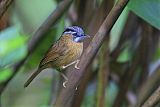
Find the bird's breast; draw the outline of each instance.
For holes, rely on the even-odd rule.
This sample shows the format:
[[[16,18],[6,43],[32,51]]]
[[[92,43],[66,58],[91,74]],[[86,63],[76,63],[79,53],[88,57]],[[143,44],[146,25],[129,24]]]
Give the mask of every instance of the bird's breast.
[[[68,53],[68,54],[65,55],[69,57],[66,59],[70,60],[70,59],[74,60],[81,56],[81,55],[83,51],[83,42],[74,42],[73,40],[73,36],[71,35],[66,35],[62,37],[61,42],[62,42],[66,45]]]
[[[66,55],[66,59],[65,57],[66,62],[64,63],[68,64],[74,61],[80,57],[83,51],[83,43],[78,43],[71,41],[67,43],[68,47],[68,53]]]

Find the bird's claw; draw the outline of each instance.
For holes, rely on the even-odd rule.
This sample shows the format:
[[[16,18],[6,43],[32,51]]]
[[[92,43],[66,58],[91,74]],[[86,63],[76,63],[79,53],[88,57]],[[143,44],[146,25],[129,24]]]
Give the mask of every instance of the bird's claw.
[[[65,81],[64,83],[63,81],[63,87],[66,88],[66,83],[69,81]]]
[[[78,90],[77,86],[75,90]]]
[[[78,67],[78,65],[80,61],[81,60],[77,60],[75,66],[73,66],[77,69],[81,69]]]
[[[66,82],[63,82],[63,87],[66,88],[66,85],[68,81],[64,81]],[[77,86],[75,90],[77,91],[78,90]]]
[[[81,69],[77,66],[75,66],[76,69]]]

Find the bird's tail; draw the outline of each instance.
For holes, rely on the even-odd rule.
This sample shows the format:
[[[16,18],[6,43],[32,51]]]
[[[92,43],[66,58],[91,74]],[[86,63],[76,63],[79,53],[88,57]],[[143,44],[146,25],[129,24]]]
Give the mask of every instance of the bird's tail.
[[[32,80],[43,70],[39,68],[36,72],[33,73],[25,83],[24,85],[25,89],[32,81]]]

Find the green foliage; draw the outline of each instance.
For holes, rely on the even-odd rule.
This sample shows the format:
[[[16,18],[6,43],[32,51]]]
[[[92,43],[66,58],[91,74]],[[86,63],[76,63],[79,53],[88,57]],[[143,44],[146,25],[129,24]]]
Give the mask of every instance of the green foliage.
[[[27,51],[27,47],[25,42],[27,38],[22,34],[20,33],[19,29],[15,26],[16,27],[12,27],[5,30],[1,32],[0,33],[0,68],[5,67],[7,65],[12,64],[21,59],[25,56]]]
[[[11,69],[7,68],[5,69],[0,69],[0,83],[5,81],[8,80],[6,79],[10,77],[12,73]]]
[[[44,0],[40,1],[38,0],[15,0],[16,4],[15,8],[16,18],[21,22],[23,26],[25,31],[27,31],[30,35],[30,33],[35,31],[46,19],[50,14],[56,7],[57,4],[56,3],[54,0]]]
[[[137,15],[142,18],[149,23],[158,29],[160,29],[160,19],[159,21],[160,17],[160,0],[131,0],[129,4],[128,5],[129,8]]]
[[[131,58],[131,53],[129,51],[129,47],[126,47],[121,53],[117,60],[119,62],[126,62],[130,60]]]
[[[157,48],[157,49],[153,58],[153,60],[155,60],[160,59],[160,48]]]
[[[119,40],[122,33],[122,31],[124,28],[124,26],[126,22],[128,15],[129,11],[128,8],[125,8],[121,15],[120,15],[118,19],[114,25],[111,31],[111,33],[109,45],[110,51],[113,51],[116,46],[117,45]]]
[[[114,102],[112,101],[114,101],[118,92],[118,88],[116,84],[115,83],[111,81],[108,85],[107,89],[106,87],[105,101],[106,99],[105,104],[106,105],[108,106],[106,107],[112,107],[112,106]]]
[[[132,57],[132,51],[130,49],[130,45],[129,41],[125,43],[124,44],[124,48],[118,57],[117,61],[122,63],[125,62],[130,61]]]

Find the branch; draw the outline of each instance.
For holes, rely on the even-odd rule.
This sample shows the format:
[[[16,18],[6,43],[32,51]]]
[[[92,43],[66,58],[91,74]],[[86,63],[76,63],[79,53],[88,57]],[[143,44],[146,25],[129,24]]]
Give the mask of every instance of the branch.
[[[68,82],[67,87],[62,89],[60,94],[57,99],[55,103],[55,107],[66,107],[67,102],[73,97],[76,87],[79,85],[80,81],[83,77],[85,74],[85,70],[87,67],[91,62],[94,57],[98,51],[98,50],[103,42],[105,37],[109,32],[116,21],[120,15],[124,8],[127,4],[129,0],[120,0],[112,9],[108,16],[106,18],[96,34],[82,56],[79,64],[80,70],[73,68],[75,72],[72,72],[69,78]]]
[[[141,85],[139,92],[138,90],[137,103],[135,106],[136,107],[140,107],[140,105],[144,103],[145,99],[148,98],[146,97],[150,95],[149,94],[153,87],[155,87],[155,84],[160,80],[159,76],[160,78],[160,65],[158,65],[158,66],[150,77],[146,80],[144,84],[142,84],[142,87]]]
[[[45,21],[39,28],[35,33],[33,36],[33,38],[29,41],[28,48],[28,52],[26,56],[26,57],[16,64],[15,65],[13,68],[13,74],[7,81],[2,84],[0,84],[0,94],[2,93],[4,89],[12,78],[13,78],[18,71],[24,63],[26,60],[31,54],[33,52],[40,42],[39,41],[43,39],[45,36],[45,35],[51,26],[55,24],[59,18],[60,18],[70,5],[71,4],[73,0],[65,0],[61,2],[58,6]]]
[[[81,82],[81,84],[77,87],[78,89],[74,95],[72,105],[71,103],[72,106],[70,107],[81,107],[81,105],[83,101],[85,95],[86,89],[88,85],[89,83],[90,85],[90,80],[91,80],[93,76],[93,73],[90,66],[86,71],[88,73],[84,74],[86,75]]]
[[[146,81],[149,71],[149,64],[151,61],[151,56],[153,56],[152,52],[153,53],[155,53],[151,51],[153,51],[152,48],[153,42],[152,44],[153,40],[152,41],[153,36],[152,38],[153,32],[153,27],[147,23],[145,21],[141,20],[142,34],[141,32],[142,36],[142,39],[141,37],[142,41],[142,45],[141,52],[140,54],[142,55],[141,58],[140,63],[142,70],[140,73],[140,76],[139,77],[137,87],[138,85],[137,89],[139,89],[138,87],[142,86],[142,84]]]
[[[100,62],[98,63],[100,63],[100,67],[98,73],[97,89],[96,103],[96,107],[105,107],[105,100],[106,86],[108,82],[109,68],[109,47],[108,49],[109,41],[108,43],[109,38],[106,38],[106,39],[103,44],[101,48],[101,51],[99,56],[100,58],[99,57]]]
[[[86,26],[88,23],[86,23],[87,21],[89,22],[89,27],[86,27],[86,31],[88,31],[88,33],[89,35],[95,35],[98,30],[98,29],[100,26],[102,24],[105,18],[108,15],[113,6],[114,3],[113,3],[114,1],[113,0],[103,0],[103,2],[101,3],[100,7],[95,11],[93,15],[90,15],[91,14],[91,10],[89,11],[90,7],[92,7],[92,6],[90,6],[91,4],[93,5],[92,3],[89,4],[89,3],[88,3],[87,8],[85,14],[88,14],[88,15],[85,15],[86,19],[84,18],[82,26]],[[79,84],[78,89],[75,94],[73,98],[73,101],[72,101],[72,107],[80,107],[83,100],[84,94],[85,94],[85,90],[86,90],[87,84],[90,83],[90,81],[92,81],[92,79],[94,75],[94,73],[92,72],[92,66],[91,65],[92,65],[92,63],[90,63],[90,65],[87,68],[85,72],[85,76],[79,85]],[[89,39],[88,40],[86,40],[86,43],[84,44],[84,48],[87,48],[90,42],[90,41],[92,38]],[[88,0],[88,2],[93,2],[94,1]],[[88,10],[90,14],[88,14]],[[91,17],[87,16],[90,15]],[[71,72],[74,72],[74,71],[71,71]],[[88,20],[90,19],[91,21]],[[88,19],[87,17],[89,17]],[[93,31],[93,29],[95,30]],[[91,17],[93,17],[91,18]],[[95,27],[96,27],[96,28]],[[107,46],[106,47],[107,47]],[[105,76],[105,75],[104,76]],[[107,76],[106,76],[107,77]],[[68,106],[68,105],[67,106]]]
[[[2,0],[0,3],[0,20],[4,14],[12,3],[14,1],[12,0]]]
[[[155,107],[156,105],[156,103],[157,105],[160,100],[160,85],[156,90],[146,101],[142,106],[143,107]]]

